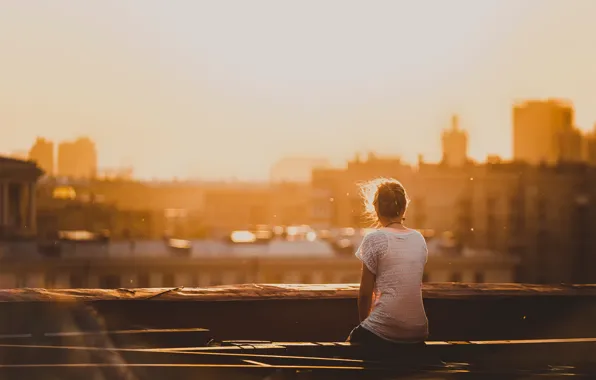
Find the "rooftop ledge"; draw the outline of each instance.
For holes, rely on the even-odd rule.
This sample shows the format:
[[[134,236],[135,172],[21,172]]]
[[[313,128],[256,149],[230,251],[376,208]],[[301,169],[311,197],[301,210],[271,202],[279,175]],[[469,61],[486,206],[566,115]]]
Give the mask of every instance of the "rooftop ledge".
[[[199,301],[263,300],[272,299],[295,299],[299,300],[314,299],[353,299],[357,297],[358,284],[323,284],[319,285],[289,284],[245,284],[243,285],[231,285],[202,288],[167,288],[105,289],[52,289],[32,288],[4,289],[0,290],[0,302],[21,302],[44,301],[48,302],[65,301],[82,301],[86,302],[116,300]],[[518,297],[544,295],[542,296],[596,297],[596,284],[579,285],[575,284],[548,285],[518,284],[511,283],[503,284],[432,283],[428,283],[423,285],[423,298],[428,299],[466,299],[480,297]]]
[[[295,284],[246,284],[201,288],[105,289],[0,289],[0,334],[29,334],[36,332],[70,331],[80,318],[81,310],[89,309],[100,316],[108,330],[123,330],[143,328],[168,329],[206,328],[219,340],[310,341],[314,342],[343,341],[358,322],[357,302],[358,284],[299,285]],[[596,285],[554,285],[510,284],[425,283],[423,293],[430,329],[430,340],[552,339],[596,337]]]

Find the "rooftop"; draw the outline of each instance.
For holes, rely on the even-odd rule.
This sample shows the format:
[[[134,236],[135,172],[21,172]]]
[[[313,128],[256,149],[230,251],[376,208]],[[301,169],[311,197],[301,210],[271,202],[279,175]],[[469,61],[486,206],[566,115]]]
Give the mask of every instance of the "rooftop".
[[[276,257],[313,257],[328,258],[335,257],[336,254],[331,245],[324,241],[272,241],[268,243],[234,244],[219,240],[179,240],[188,245],[188,252],[185,248],[184,256],[189,258],[212,257],[253,257],[257,256]],[[64,256],[90,257],[165,257],[172,256],[176,249],[163,240],[135,240],[134,242],[124,241],[114,241],[104,244],[100,242],[65,242],[63,246]],[[38,251],[38,242],[29,242],[0,243],[0,254],[5,258],[9,257],[30,258],[41,257]]]
[[[31,161],[18,159],[4,156],[0,156],[0,177],[6,178],[17,179],[36,180],[43,174],[43,170],[38,167],[35,162]]]
[[[266,242],[244,243],[232,243],[221,240],[210,239],[194,240],[172,239],[168,240],[100,241],[62,241],[58,243],[61,247],[61,257],[66,258],[70,257],[89,258],[97,257],[130,258],[163,258],[172,257],[199,258],[250,258],[254,257],[273,258],[309,258],[328,259],[344,257],[352,257],[363,237],[357,234],[350,237],[342,237],[338,239],[336,245],[343,247],[341,253],[329,242],[325,240],[301,240],[291,241],[276,239]],[[463,259],[477,258],[486,260],[492,258],[501,260],[508,259],[515,260],[510,256],[486,250],[481,251],[455,246],[454,242],[444,237],[428,238],[429,257],[433,258],[448,257],[453,260],[459,257]],[[23,241],[21,242],[0,242],[0,258],[34,259],[43,257],[38,243],[34,241]]]
[[[410,347],[372,356],[355,345],[344,342],[356,322],[357,285],[316,285],[308,286],[260,284],[196,289],[64,290],[27,289],[0,291],[0,372],[3,378],[63,378],[67,376],[118,379],[207,378],[212,379],[299,379],[392,378],[409,375],[419,379],[488,376],[492,378],[532,378],[537,375],[552,377],[575,375],[593,378],[596,335],[594,328],[596,285],[540,286],[525,284],[424,284],[424,297],[432,335],[421,349]]]

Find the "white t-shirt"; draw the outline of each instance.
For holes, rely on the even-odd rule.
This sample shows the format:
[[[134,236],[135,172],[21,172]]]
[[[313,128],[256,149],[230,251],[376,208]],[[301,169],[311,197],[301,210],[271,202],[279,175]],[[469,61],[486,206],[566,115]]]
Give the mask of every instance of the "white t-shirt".
[[[423,236],[417,231],[413,230],[401,232],[388,229],[380,229],[365,236],[358,250],[356,255],[376,277],[374,292],[374,302],[371,314],[360,324],[366,329],[382,338],[392,341],[418,341],[425,340],[428,335],[428,322],[424,308],[422,296],[422,282],[424,267],[427,261],[428,253],[426,243]]]

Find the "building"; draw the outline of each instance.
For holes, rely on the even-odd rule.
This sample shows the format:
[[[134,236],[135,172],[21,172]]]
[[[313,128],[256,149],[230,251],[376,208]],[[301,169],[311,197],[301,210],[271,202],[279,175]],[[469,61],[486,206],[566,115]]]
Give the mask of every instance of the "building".
[[[102,197],[82,191],[69,186],[62,186],[54,187],[52,192],[43,184],[38,188],[37,201],[37,229],[39,238],[43,241],[52,240],[62,230],[68,230],[72,231],[83,230],[97,233],[102,232],[107,234],[113,240],[143,239],[163,237],[166,227],[164,212],[157,212],[149,209],[143,210],[119,209],[114,203],[105,203]]]
[[[61,142],[58,147],[58,175],[62,177],[82,179],[86,179],[95,178],[97,171],[97,154],[95,144],[90,138],[83,137],[73,141]]]
[[[179,182],[165,183],[149,181],[145,182],[122,179],[99,179],[91,181],[69,181],[77,188],[77,192],[101,195],[107,204],[115,204],[120,210],[153,211],[162,212],[167,209],[187,209],[192,211],[203,210],[204,189],[208,186],[187,182]]]
[[[513,109],[513,156],[514,160],[536,165],[543,163],[548,164],[555,164],[561,161],[576,161],[576,152],[581,150],[578,142],[581,138],[574,125],[574,110],[571,104],[558,100],[550,99],[545,101],[535,100],[515,105]]]
[[[576,128],[572,128],[562,132],[558,135],[559,145],[559,162],[570,163],[576,163],[585,162],[586,158],[584,152],[584,140],[585,138],[581,131]]]
[[[206,226],[214,236],[229,236],[230,231],[241,229],[249,229],[253,226],[258,225],[271,224],[275,222],[275,217],[271,210],[272,201],[271,203],[272,192],[268,184],[245,184],[240,185],[232,184],[222,184],[219,186],[212,186],[204,190],[204,220]]]
[[[310,184],[306,183],[298,183],[285,182],[281,183],[271,183],[271,189],[270,208],[272,215],[271,223],[284,226],[293,225],[306,225],[311,223],[311,218],[310,201],[312,197],[311,193],[312,191]]]
[[[0,157],[0,241],[3,240],[34,236],[36,233],[36,183],[38,179],[44,172],[32,162],[3,157]]]
[[[345,227],[351,227],[355,226],[364,227],[370,224],[363,214],[364,209],[359,187],[360,183],[380,177],[391,177],[399,179],[406,187],[411,183],[414,173],[413,169],[398,157],[380,157],[371,153],[364,159],[358,156],[348,162],[346,168],[315,169],[312,174],[311,213],[313,226],[318,228]]]
[[[445,165],[450,166],[457,167],[465,165],[468,161],[467,151],[468,149],[468,137],[467,132],[459,128],[459,119],[457,115],[453,115],[451,122],[451,128],[443,131],[441,139],[442,141],[442,148],[443,154],[442,161]]]
[[[322,158],[290,157],[277,161],[272,167],[270,173],[270,181],[274,183],[287,182],[296,182],[309,183],[312,171],[314,168],[324,168],[329,166],[329,160]]]
[[[343,173],[342,169],[314,169],[312,173],[311,185],[310,214],[311,226],[322,229],[332,227],[340,224],[336,217],[334,198],[340,191],[336,188],[340,186]]]
[[[46,175],[51,176],[55,175],[54,166],[54,144],[53,142],[40,137],[38,137],[33,145],[29,151],[28,156],[29,160],[36,162],[39,167],[44,171]]]
[[[397,165],[377,166],[374,160],[367,162],[361,162],[348,168],[313,172],[313,214],[317,216],[317,227],[322,226],[341,228],[346,227],[371,226],[362,216],[363,202],[357,187],[357,182],[381,176],[397,178],[405,185],[411,200],[405,219],[408,226],[420,229],[431,229],[437,233],[452,232],[462,244],[477,250],[485,249],[517,255],[521,261],[516,280],[520,282],[539,283],[588,283],[596,281],[596,276],[591,269],[596,263],[596,235],[588,233],[590,226],[596,223],[596,168],[579,163],[562,163],[551,166],[535,166],[519,163],[469,164],[460,168],[437,164],[422,164],[415,168]]]
[[[228,244],[221,241],[203,241],[190,241],[190,251],[188,257],[177,257],[170,253],[164,241],[138,241],[132,250],[128,242],[91,243],[85,242],[63,244],[61,258],[40,260],[34,246],[14,251],[0,259],[0,288],[25,287],[70,288],[106,288],[189,287],[254,283],[322,284],[359,283],[361,274],[361,262],[353,255],[338,255],[328,243],[320,240],[310,241],[289,241],[273,240],[266,244]],[[470,250],[453,253],[441,245],[429,242],[429,258],[425,270],[425,282],[481,282],[504,283],[513,281],[518,260],[511,256]]]
[[[584,136],[584,141],[583,150],[584,158],[588,165],[592,166],[596,166],[596,125],[594,125],[593,129]]]

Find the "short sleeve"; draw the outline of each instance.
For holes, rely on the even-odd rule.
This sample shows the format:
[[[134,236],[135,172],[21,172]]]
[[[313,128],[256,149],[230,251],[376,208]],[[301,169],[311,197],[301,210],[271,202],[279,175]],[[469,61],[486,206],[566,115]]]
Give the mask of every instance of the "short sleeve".
[[[377,273],[378,260],[380,256],[386,252],[388,247],[388,238],[382,231],[376,231],[364,236],[362,243],[356,252],[356,257],[361,260],[372,273],[376,275]]]

